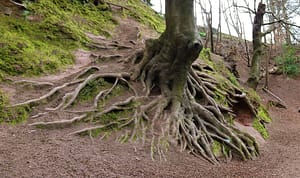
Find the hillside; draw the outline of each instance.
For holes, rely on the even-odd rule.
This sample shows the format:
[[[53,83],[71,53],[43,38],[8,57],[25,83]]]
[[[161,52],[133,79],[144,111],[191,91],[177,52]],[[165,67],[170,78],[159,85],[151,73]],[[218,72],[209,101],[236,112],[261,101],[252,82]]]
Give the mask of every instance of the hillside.
[[[96,7],[90,4],[85,5],[90,10],[86,12],[77,2],[71,6],[64,4],[57,6],[57,0],[52,4],[47,1],[39,1],[45,6],[30,7],[30,14],[24,18],[20,13],[12,14],[8,16],[0,12],[1,24],[1,59],[2,65],[0,69],[2,81],[0,85],[3,97],[0,107],[1,111],[0,140],[1,144],[0,151],[0,175],[8,177],[162,177],[296,177],[300,172],[298,168],[300,161],[299,141],[297,135],[300,129],[298,108],[300,99],[297,90],[300,86],[299,78],[288,79],[283,76],[271,76],[270,81],[271,89],[286,102],[288,107],[286,110],[270,106],[270,112],[273,122],[268,125],[269,134],[262,126],[260,120],[256,129],[268,140],[264,141],[258,132],[252,129],[252,119],[244,121],[243,116],[247,117],[252,113],[238,113],[239,121],[245,129],[257,135],[260,140],[261,154],[256,160],[243,162],[236,156],[228,165],[223,160],[219,166],[214,166],[206,161],[185,152],[180,152],[178,147],[170,147],[165,154],[165,159],[151,159],[152,145],[150,141],[137,136],[136,141],[129,141],[127,132],[116,133],[109,129],[97,130],[85,136],[70,134],[92,126],[89,122],[61,125],[55,124],[43,125],[43,123],[55,122],[77,117],[80,112],[87,110],[95,103],[93,99],[97,94],[98,90],[108,91],[107,98],[97,104],[104,111],[118,101],[125,101],[131,96],[131,92],[143,93],[142,86],[139,82],[126,83],[128,69],[130,68],[130,58],[144,47],[144,39],[158,37],[164,26],[160,17],[139,1],[130,1],[112,2],[105,6]],[[66,94],[70,93],[77,87],[71,83],[57,94],[40,101],[38,106],[35,102],[18,105],[42,96],[52,91],[55,86],[61,86],[73,82],[73,78],[80,79],[100,70],[100,75],[110,73],[117,75],[122,75],[118,80],[114,80],[114,75],[88,83],[88,87],[78,93],[78,97],[70,105],[69,113],[53,109],[63,103],[69,102],[58,100]],[[211,69],[227,87],[240,86],[236,78],[225,69],[221,57],[204,50],[200,57],[206,64],[201,64]],[[239,81],[243,86],[248,70],[245,60],[239,59],[237,69],[241,77]],[[125,116],[129,113],[125,111],[105,114],[103,124],[114,119]],[[271,97],[259,90],[263,103],[267,104]],[[225,102],[224,97],[220,92],[218,102]],[[45,12],[49,7],[53,7],[56,11]],[[44,129],[40,129],[29,125],[33,123]],[[259,98],[254,94],[253,101]],[[17,105],[17,107],[6,107],[9,105]],[[63,16],[65,23],[61,22]]]

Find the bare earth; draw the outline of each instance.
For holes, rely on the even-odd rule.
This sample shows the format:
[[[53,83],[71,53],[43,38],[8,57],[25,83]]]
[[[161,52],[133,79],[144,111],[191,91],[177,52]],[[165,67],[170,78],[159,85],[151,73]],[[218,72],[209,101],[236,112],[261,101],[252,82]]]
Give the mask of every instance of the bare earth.
[[[270,110],[273,120],[268,126],[270,134],[270,138],[261,147],[261,155],[257,160],[244,162],[234,158],[230,163],[221,162],[217,167],[207,162],[185,152],[180,152],[178,148],[172,148],[167,154],[167,161],[151,160],[150,153],[150,147],[147,143],[143,145],[140,143],[128,143],[122,144],[116,141],[113,136],[107,139],[94,138],[92,141],[89,137],[81,137],[67,134],[74,130],[74,127],[61,129],[45,130],[28,126],[28,123],[36,122],[30,119],[25,123],[14,126],[4,124],[0,125],[0,177],[106,177],[224,177],[282,177],[286,178],[299,177],[300,173],[300,114],[298,111],[300,108],[300,78],[291,79],[281,76],[271,76],[270,81],[270,89],[287,103],[288,108],[286,109],[271,107]],[[77,54],[78,60],[76,65],[72,68],[54,76],[47,76],[35,80],[58,81],[71,74],[70,72],[78,69],[90,63],[89,57],[90,52],[80,50]],[[129,21],[126,27],[123,23],[116,33],[126,32],[128,39],[123,38],[119,40],[135,40],[136,28],[132,28],[136,23]],[[18,95],[17,90],[6,86],[0,87],[10,93],[14,103],[25,98],[15,96]],[[259,92],[266,103],[269,100],[275,100],[260,90]],[[246,73],[246,70],[240,70],[242,80]],[[28,97],[35,94],[30,94],[23,94]]]

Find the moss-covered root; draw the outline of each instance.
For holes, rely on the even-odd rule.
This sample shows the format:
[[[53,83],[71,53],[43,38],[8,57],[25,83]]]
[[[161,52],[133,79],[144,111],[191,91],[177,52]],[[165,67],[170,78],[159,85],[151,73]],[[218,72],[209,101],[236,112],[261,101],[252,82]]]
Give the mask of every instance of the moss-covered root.
[[[254,159],[258,154],[258,147],[253,137],[236,129],[224,116],[226,114],[233,115],[230,102],[235,102],[241,99],[247,101],[249,109],[256,115],[257,111],[250,103],[245,94],[234,85],[228,85],[227,88],[219,87],[218,82],[213,76],[205,74],[205,68],[196,61],[189,70],[182,97],[180,98],[167,95],[165,90],[154,95],[150,95],[153,85],[158,83],[146,84],[148,91],[142,96],[138,95],[130,80],[132,75],[125,73],[102,73],[94,67],[90,67],[79,72],[72,81],[56,86],[46,94],[36,99],[32,99],[13,106],[18,107],[25,105],[30,105],[43,104],[42,100],[48,100],[55,99],[54,95],[59,91],[62,97],[57,100],[58,105],[53,108],[45,108],[47,114],[51,112],[66,112],[78,115],[69,120],[64,120],[48,122],[38,122],[30,125],[46,128],[71,126],[75,123],[82,122],[88,122],[92,125],[83,129],[72,132],[71,134],[85,134],[93,136],[118,130],[126,132],[119,138],[123,142],[131,139],[134,140],[141,138],[144,142],[147,135],[151,135],[152,141],[151,147],[152,159],[157,154],[159,158],[164,159],[164,154],[170,143],[179,143],[182,150],[188,150],[193,154],[204,158],[212,163],[217,164],[218,160],[214,150],[214,143],[219,142],[224,151],[224,155],[231,157],[231,152],[237,153],[243,159]],[[93,98],[93,103],[90,108],[82,111],[74,110],[69,110],[72,106],[78,104],[74,101],[80,96],[80,94],[91,82],[102,78],[109,78],[112,85],[105,89],[101,89],[97,95]],[[107,97],[121,81],[131,90],[131,96],[116,102],[108,102],[109,104],[102,108],[98,108],[98,101]],[[222,93],[228,100],[228,105],[218,103],[215,99],[218,93]],[[63,90],[71,85],[74,86],[72,90]]]

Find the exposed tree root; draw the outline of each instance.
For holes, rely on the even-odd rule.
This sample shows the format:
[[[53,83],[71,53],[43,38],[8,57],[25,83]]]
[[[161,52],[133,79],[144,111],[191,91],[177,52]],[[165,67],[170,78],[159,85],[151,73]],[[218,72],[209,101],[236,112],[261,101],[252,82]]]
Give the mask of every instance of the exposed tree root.
[[[87,117],[87,114],[83,114],[83,115],[75,117],[69,120],[62,120],[50,122],[36,122],[28,125],[31,125],[29,126],[44,127],[60,127],[72,124],[81,120]]]
[[[54,84],[50,82],[42,82],[30,80],[19,80],[21,81],[16,81],[13,83],[18,84],[30,85],[37,86],[54,86]]]
[[[188,71],[185,85],[181,96],[177,96],[169,89],[170,83],[162,81],[157,83],[154,76],[160,75],[163,79],[162,71],[165,65],[159,66],[155,66],[153,63],[149,66],[151,59],[158,62],[161,56],[147,48],[144,56],[140,51],[134,57],[130,58],[135,65],[132,75],[126,72],[112,73],[101,73],[100,68],[93,66],[84,69],[74,76],[72,81],[64,83],[51,89],[49,92],[40,97],[15,104],[11,107],[42,104],[44,100],[51,100],[55,94],[59,92],[63,96],[58,101],[56,106],[46,108],[40,113],[36,114],[33,118],[38,118],[55,111],[72,113],[77,116],[69,119],[47,122],[36,122],[29,125],[46,128],[50,127],[54,128],[70,126],[76,122],[87,122],[91,124],[89,127],[75,131],[69,134],[86,134],[92,136],[100,130],[104,132],[108,130],[127,130],[120,140],[122,141],[140,139],[145,142],[147,133],[151,133],[151,156],[154,160],[156,154],[161,159],[165,159],[165,155],[170,143],[179,144],[182,151],[187,150],[193,154],[204,158],[212,163],[217,164],[218,160],[213,151],[213,146],[216,141],[221,144],[223,154],[230,160],[232,151],[240,155],[242,159],[254,159],[258,154],[258,147],[254,138],[249,135],[238,130],[228,120],[224,115],[226,114],[234,116],[232,105],[244,100],[253,114],[257,114],[256,109],[252,106],[245,93],[235,86],[232,85],[227,88],[219,88],[219,82],[212,76],[207,74],[204,66],[196,61]],[[72,108],[78,98],[81,91],[91,82],[100,78],[109,78],[112,85],[109,87],[98,92],[92,101],[91,107],[84,110],[72,110]],[[107,100],[112,91],[119,85],[126,85],[131,92],[131,95],[125,99],[103,107],[100,109],[99,102]],[[140,75],[147,92],[142,92],[133,87],[131,79],[136,79]],[[229,104],[225,106],[217,102],[215,98],[217,92],[225,96]],[[110,114],[115,114],[119,117],[110,120],[104,119]],[[150,94],[157,85],[161,90],[154,95]],[[150,45],[152,50],[157,49],[158,43],[154,42]],[[171,80],[164,78],[168,81],[174,81],[176,76],[171,76]],[[73,86],[71,91],[65,88]]]

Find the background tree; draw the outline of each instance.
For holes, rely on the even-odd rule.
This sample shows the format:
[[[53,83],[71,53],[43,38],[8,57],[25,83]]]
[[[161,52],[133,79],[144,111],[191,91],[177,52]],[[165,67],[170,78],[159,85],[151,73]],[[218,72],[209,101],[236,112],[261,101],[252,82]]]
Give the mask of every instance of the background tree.
[[[255,88],[257,87],[260,76],[260,69],[262,54],[262,35],[261,28],[263,24],[263,17],[265,13],[266,7],[266,5],[262,3],[259,3],[257,10],[255,13],[254,21],[253,26],[253,35],[252,33],[253,39],[253,54],[252,58],[250,75],[247,81],[247,83],[251,88]]]
[[[208,1],[206,1],[202,2],[201,0],[197,2],[200,5],[202,14],[204,15],[202,16],[206,18],[202,18],[206,20],[207,30],[205,45],[206,48],[208,43],[210,44],[210,48],[213,53],[214,51],[214,42],[212,22],[212,5],[210,0]],[[208,6],[209,11],[207,11],[206,2],[208,2],[209,6],[209,8]]]

